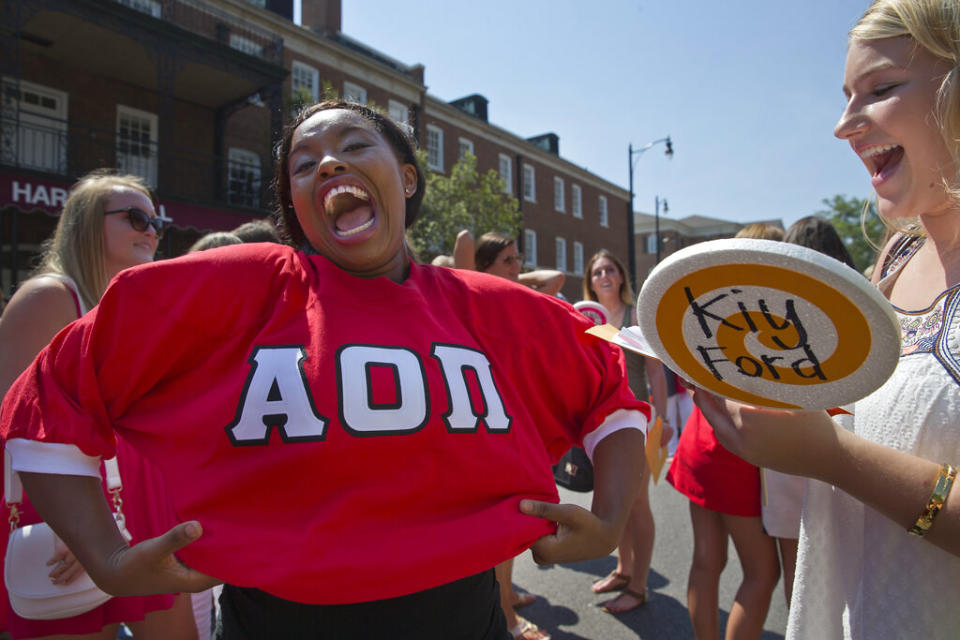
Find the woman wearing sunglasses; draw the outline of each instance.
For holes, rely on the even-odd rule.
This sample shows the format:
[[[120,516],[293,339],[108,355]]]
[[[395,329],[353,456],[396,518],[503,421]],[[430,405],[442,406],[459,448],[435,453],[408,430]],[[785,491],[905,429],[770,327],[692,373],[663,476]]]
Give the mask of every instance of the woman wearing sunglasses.
[[[39,268],[15,293],[0,319],[0,395],[4,393],[46,344],[63,328],[97,304],[111,279],[123,269],[152,261],[164,223],[156,215],[150,193],[138,177],[95,172],[83,177],[73,188],[65,204],[53,236],[47,241]],[[138,638],[196,639],[188,596],[158,596],[114,598],[87,613],[68,618],[42,621],[20,618],[7,606],[7,627],[13,638],[55,637],[116,638],[119,624],[126,621]],[[159,473],[119,438],[118,455],[127,525],[135,541],[162,533],[170,524],[169,507]],[[70,583],[84,570],[65,546],[50,557],[50,580],[55,583]],[[23,500],[21,525],[41,520],[27,500]],[[5,548],[7,537],[0,536]]]

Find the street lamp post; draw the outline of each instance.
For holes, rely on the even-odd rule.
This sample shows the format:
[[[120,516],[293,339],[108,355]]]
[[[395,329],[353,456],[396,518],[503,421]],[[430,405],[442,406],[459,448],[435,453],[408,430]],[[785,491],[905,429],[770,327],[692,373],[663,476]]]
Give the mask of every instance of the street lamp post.
[[[661,241],[659,221],[660,219],[660,203],[663,202],[663,207],[664,215],[666,215],[669,210],[668,202],[665,198],[661,200],[659,196],[655,196],[655,223],[656,245],[656,264],[659,264],[661,257]]]
[[[635,227],[633,206],[634,194],[633,186],[634,157],[639,156],[657,144],[664,143],[666,147],[665,154],[670,159],[673,155],[672,139],[668,136],[650,142],[636,149],[632,148],[632,143],[628,144],[629,193],[629,198],[627,215],[628,227],[628,264],[630,281],[635,291],[636,289]],[[658,262],[659,260],[659,231],[657,231]]]

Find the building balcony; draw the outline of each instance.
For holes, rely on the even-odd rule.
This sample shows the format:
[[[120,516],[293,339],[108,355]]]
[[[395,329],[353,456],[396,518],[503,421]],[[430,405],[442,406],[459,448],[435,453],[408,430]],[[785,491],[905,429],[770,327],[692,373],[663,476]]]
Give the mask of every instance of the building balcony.
[[[206,39],[210,39],[241,52],[278,65],[283,65],[283,45],[282,38],[248,21],[212,6],[210,2],[203,2],[196,0],[110,0],[118,4],[130,8],[157,19],[168,22],[177,27]]]
[[[211,3],[189,0],[12,0],[4,3],[4,17],[9,24],[3,33],[10,56],[0,67],[6,76],[16,76],[43,63],[44,68],[79,69],[85,74],[107,78],[211,108],[218,108],[255,95],[267,86],[279,86],[286,74],[283,64],[283,41],[281,37],[239,16],[218,8]],[[14,59],[21,61],[21,69],[13,67]]]

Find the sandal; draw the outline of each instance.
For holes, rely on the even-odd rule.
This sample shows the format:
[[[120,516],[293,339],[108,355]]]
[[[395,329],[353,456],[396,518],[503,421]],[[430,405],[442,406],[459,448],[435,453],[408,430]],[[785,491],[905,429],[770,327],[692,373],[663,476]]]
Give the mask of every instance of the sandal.
[[[531,622],[518,616],[518,623],[510,632],[513,638],[517,640],[551,640],[551,636]]]
[[[621,573],[614,570],[608,575],[593,583],[592,591],[597,594],[623,590],[627,587],[631,579],[630,575]],[[607,584],[597,587],[606,581]]]
[[[638,592],[630,589],[624,588],[620,595],[602,605],[603,611],[614,615],[626,613],[644,605],[647,599],[647,591]],[[613,602],[621,598],[624,595],[632,597],[637,603],[621,609],[616,609],[609,607]]]

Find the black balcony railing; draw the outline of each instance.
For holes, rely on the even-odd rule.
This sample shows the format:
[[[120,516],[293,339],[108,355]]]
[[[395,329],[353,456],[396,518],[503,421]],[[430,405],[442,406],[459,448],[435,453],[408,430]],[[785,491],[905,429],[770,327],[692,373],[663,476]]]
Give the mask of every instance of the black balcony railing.
[[[240,17],[219,9],[209,3],[198,0],[113,0],[117,3],[151,16],[171,23],[187,31],[219,42],[239,51],[278,65],[283,65],[283,40],[281,36]]]
[[[248,149],[232,153],[227,157],[181,149],[163,149],[152,139],[139,133],[135,136],[126,130],[109,131],[70,121],[65,121],[22,112],[19,117],[0,116],[0,167],[41,172],[64,178],[71,181],[95,169],[108,168],[141,176],[162,197],[215,206],[225,206],[249,209],[263,209],[268,203],[269,164],[266,172],[262,170],[261,159],[269,159],[269,152]]]

